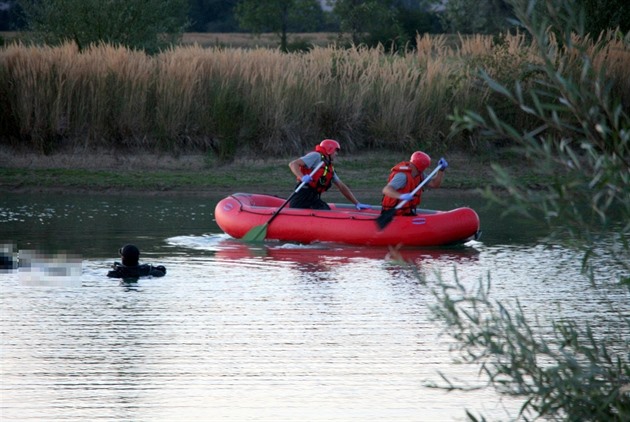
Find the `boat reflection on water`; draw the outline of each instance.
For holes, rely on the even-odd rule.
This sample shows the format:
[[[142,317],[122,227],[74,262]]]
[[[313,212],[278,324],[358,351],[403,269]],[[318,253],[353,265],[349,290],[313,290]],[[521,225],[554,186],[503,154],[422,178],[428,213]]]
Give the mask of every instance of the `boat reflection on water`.
[[[478,261],[480,252],[474,247],[464,246],[445,248],[381,247],[360,247],[348,245],[321,243],[304,245],[295,243],[269,242],[262,244],[251,244],[235,239],[223,239],[216,244],[215,260],[229,264],[245,265],[248,269],[258,268],[264,271],[274,271],[280,274],[288,274],[287,269],[296,270],[302,283],[328,283],[332,280],[343,280],[348,277],[352,278],[389,280],[385,284],[407,286],[421,286],[441,269],[455,265],[459,267]],[[426,289],[421,289],[422,294],[426,294]]]
[[[226,235],[213,235],[198,237],[179,237],[169,239],[169,243],[201,250],[214,251],[216,260],[249,260],[256,259],[295,263],[300,265],[319,264],[333,265],[338,264],[346,264],[360,260],[379,260],[387,263],[404,265],[411,264],[419,265],[426,261],[441,261],[458,262],[478,259],[479,252],[475,247],[468,244],[450,247],[418,248],[401,246],[393,247],[363,247],[348,245],[328,243],[302,244],[282,242],[249,243],[232,238]]]

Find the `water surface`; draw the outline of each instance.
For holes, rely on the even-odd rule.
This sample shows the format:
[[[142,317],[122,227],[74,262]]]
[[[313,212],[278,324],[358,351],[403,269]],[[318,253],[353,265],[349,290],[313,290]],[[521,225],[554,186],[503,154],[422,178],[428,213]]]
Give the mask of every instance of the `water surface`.
[[[491,390],[449,393],[426,387],[429,382],[440,382],[440,372],[474,386],[482,384],[476,368],[454,364],[448,337],[440,336],[443,327],[431,318],[432,291],[439,277],[448,280],[459,279],[470,286],[490,276],[495,299],[520,301],[527,313],[540,314],[543,322],[557,317],[590,322],[605,331],[614,327],[619,316],[602,305],[605,297],[614,299],[619,310],[630,312],[628,293],[615,287],[615,266],[604,262],[600,269],[611,284],[595,290],[579,271],[580,253],[545,242],[543,224],[501,218],[478,197],[426,197],[423,206],[444,209],[468,204],[480,213],[483,237],[462,247],[400,250],[393,258],[390,250],[327,244],[305,245],[275,242],[251,245],[227,237],[212,222],[214,206],[219,199],[6,194],[0,200],[0,243],[12,244],[16,251],[30,251],[34,267],[54,266],[53,257],[64,261],[62,267],[79,269],[79,276],[15,271],[0,273],[1,351],[0,415],[2,420],[73,421],[98,420],[157,421],[222,420],[289,421],[449,421],[465,419],[465,409],[484,412],[492,420],[507,420],[516,415],[521,402],[500,398]],[[141,261],[167,267],[167,276],[126,283],[105,277],[119,247],[130,241],[142,249]]]

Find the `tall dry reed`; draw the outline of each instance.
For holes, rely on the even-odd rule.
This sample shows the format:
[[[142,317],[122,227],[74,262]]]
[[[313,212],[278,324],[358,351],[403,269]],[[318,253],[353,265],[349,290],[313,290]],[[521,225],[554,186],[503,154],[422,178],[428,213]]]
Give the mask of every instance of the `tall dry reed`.
[[[67,146],[110,149],[123,147],[158,148],[174,151],[190,149],[214,151],[221,158],[229,158],[238,152],[263,155],[289,155],[303,152],[323,138],[339,138],[347,151],[383,148],[407,150],[418,148],[446,149],[446,142],[469,142],[465,139],[445,141],[451,125],[449,115],[456,109],[480,110],[493,101],[497,101],[480,82],[477,72],[482,69],[506,85],[527,77],[527,69],[538,62],[536,50],[522,34],[491,38],[483,36],[461,37],[457,46],[448,45],[444,36],[418,36],[418,50],[404,55],[392,55],[382,49],[317,47],[307,53],[284,54],[272,49],[232,49],[183,46],[170,49],[153,56],[119,47],[97,45],[81,52],[71,43],[56,47],[40,47],[11,44],[0,49],[0,142],[26,146],[47,152]],[[597,67],[604,68],[617,83],[620,95],[630,99],[630,86],[626,72],[630,65],[630,49],[627,41],[611,33],[596,41],[588,40],[587,52]],[[528,122],[516,111],[493,104],[506,117],[526,128]],[[558,48],[557,55],[571,54]]]

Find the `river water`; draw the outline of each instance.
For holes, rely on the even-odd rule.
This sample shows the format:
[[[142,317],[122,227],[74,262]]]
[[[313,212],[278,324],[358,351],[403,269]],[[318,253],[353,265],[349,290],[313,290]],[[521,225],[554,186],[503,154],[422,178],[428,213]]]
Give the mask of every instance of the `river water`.
[[[484,384],[475,367],[455,364],[448,337],[441,334],[443,327],[430,316],[437,277],[472,285],[491,277],[493,298],[505,301],[519,300],[527,313],[539,315],[543,324],[553,318],[569,318],[581,323],[588,321],[605,331],[619,318],[602,305],[602,297],[612,298],[617,308],[630,314],[628,292],[615,286],[615,265],[604,262],[598,268],[605,287],[594,288],[580,271],[581,253],[546,241],[543,224],[515,218],[499,218],[500,212],[477,197],[445,193],[425,196],[423,206],[442,210],[469,204],[480,214],[483,237],[460,247],[391,251],[386,248],[367,248],[325,244],[311,245],[272,242],[252,245],[231,239],[220,231],[213,220],[214,205],[222,198],[100,196],[96,195],[4,194],[0,197],[0,244],[32,267],[0,273],[0,327],[1,333],[0,420],[68,421],[450,421],[465,420],[465,411],[481,412],[491,420],[515,420],[521,402],[499,397],[492,389],[448,393],[427,385],[441,382],[440,373],[472,386]],[[125,242],[140,246],[142,262],[166,266],[168,275],[127,284],[104,276]]]

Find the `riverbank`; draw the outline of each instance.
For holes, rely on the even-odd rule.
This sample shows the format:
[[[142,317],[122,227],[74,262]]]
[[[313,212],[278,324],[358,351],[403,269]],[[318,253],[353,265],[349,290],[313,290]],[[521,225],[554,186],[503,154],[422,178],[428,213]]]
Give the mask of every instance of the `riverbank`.
[[[287,195],[293,185],[292,176],[287,165],[292,157],[262,159],[247,157],[240,157],[229,163],[222,163],[208,154],[174,154],[138,153],[124,154],[108,151],[92,152],[78,151],[53,154],[48,156],[3,149],[0,153],[0,192],[41,192],[158,195],[192,195],[197,196],[227,194],[240,191]],[[441,190],[451,190],[472,191],[495,183],[491,166],[495,162],[513,170],[521,177],[526,177],[536,184],[536,177],[523,163],[512,158],[460,152],[446,155],[449,165]],[[381,151],[338,156],[337,170],[342,180],[358,193],[378,193],[386,181],[390,168],[397,162],[408,158],[406,154],[388,151]],[[335,188],[330,193],[334,199]]]

